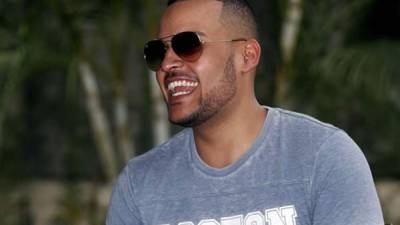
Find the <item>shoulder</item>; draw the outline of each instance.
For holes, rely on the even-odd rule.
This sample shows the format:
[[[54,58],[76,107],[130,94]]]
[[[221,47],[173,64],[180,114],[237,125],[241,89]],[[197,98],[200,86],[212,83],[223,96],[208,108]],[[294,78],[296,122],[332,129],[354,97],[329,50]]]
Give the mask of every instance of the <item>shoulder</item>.
[[[313,177],[317,167],[322,166],[327,166],[341,165],[338,162],[341,158],[346,157],[350,158],[350,156],[360,159],[363,155],[361,151],[351,138],[342,130],[330,124],[322,122],[310,116],[303,114],[281,109],[271,108],[271,118],[269,122],[272,125],[267,137],[277,153],[276,154],[282,161],[286,168],[291,169],[294,180],[297,177],[302,177],[309,180]]]
[[[313,117],[304,114],[281,109],[276,109],[279,115],[280,125],[284,131],[281,132],[288,132],[290,137],[293,139],[297,139],[297,144],[303,143],[314,143],[315,147],[316,154],[319,154],[320,151],[340,151],[345,149],[350,150],[360,150],[351,137],[343,130],[331,124],[323,122]]]
[[[117,185],[126,185],[131,187],[133,195],[138,196],[146,195],[147,191],[158,185],[159,183],[164,181],[167,177],[172,177],[171,173],[176,173],[173,167],[187,161],[188,153],[192,137],[192,133],[191,129],[185,129],[164,143],[152,149],[145,153],[130,160],[121,173]]]
[[[120,174],[116,183],[113,188],[107,219],[108,223],[119,223],[123,220],[125,224],[140,224],[141,219],[138,205],[144,200],[155,197],[159,191],[154,187],[162,186],[166,187],[165,183],[168,183],[168,179],[173,176],[171,171],[178,171],[173,167],[185,160],[185,151],[190,142],[192,133],[190,129],[185,129],[163,144],[152,149],[146,153],[130,160],[123,170]],[[165,185],[158,185],[163,181]],[[120,215],[124,215],[122,218]]]
[[[370,172],[367,161],[362,151],[350,136],[344,131],[330,124],[322,122],[310,116],[303,114],[280,109],[275,109],[277,114],[275,119],[278,121],[274,133],[280,133],[279,144],[286,147],[285,154],[292,162],[302,163],[305,167],[309,168],[311,179],[315,179],[315,176],[320,176],[322,180],[326,178],[328,173],[334,171],[343,171],[343,173],[348,173],[348,171],[363,173]]]
[[[304,133],[305,129],[310,129],[305,131],[319,131],[319,132],[323,131],[329,133],[330,133],[334,132],[338,130],[338,128],[329,123],[323,122],[311,116],[304,114],[278,108],[274,108],[282,125],[295,130],[300,128]]]
[[[283,142],[297,150],[318,151],[319,147],[325,142],[332,137],[337,133],[343,132],[342,130],[328,123],[323,122],[315,118],[305,114],[299,113],[277,108],[273,108],[271,111],[272,114],[273,132],[275,135],[279,135],[279,141]]]
[[[151,149],[145,153],[134,158],[129,161],[125,169],[129,169],[130,173],[134,173],[134,171],[141,171],[141,172],[149,170],[153,170],[159,168],[163,168],[163,164],[167,163],[172,161],[170,160],[175,160],[181,156],[183,152],[189,144],[190,140],[192,136],[192,131],[189,129],[185,129],[174,136],[164,143]]]

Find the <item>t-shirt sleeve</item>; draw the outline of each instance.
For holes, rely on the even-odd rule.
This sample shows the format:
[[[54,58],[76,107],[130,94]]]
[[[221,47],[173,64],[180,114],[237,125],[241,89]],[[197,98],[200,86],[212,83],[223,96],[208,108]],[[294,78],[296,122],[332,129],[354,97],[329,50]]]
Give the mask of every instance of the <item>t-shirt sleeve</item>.
[[[133,184],[130,177],[128,165],[120,175],[115,186],[114,186],[112,194],[110,200],[108,211],[106,219],[106,225],[139,225],[143,224],[140,218],[139,211],[135,203],[134,194]]]
[[[322,144],[316,158],[311,179],[311,192],[313,216],[313,225],[384,225],[381,207],[379,201],[369,166],[363,154],[359,148],[349,136],[345,132],[338,130]]]

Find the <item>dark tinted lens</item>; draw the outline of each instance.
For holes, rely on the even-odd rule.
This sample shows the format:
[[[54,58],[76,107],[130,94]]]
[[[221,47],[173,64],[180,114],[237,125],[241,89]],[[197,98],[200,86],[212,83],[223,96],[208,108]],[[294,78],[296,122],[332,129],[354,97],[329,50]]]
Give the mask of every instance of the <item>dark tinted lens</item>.
[[[197,60],[200,56],[202,52],[202,45],[200,40],[197,34],[193,32],[184,32],[177,34],[173,37],[171,41],[171,45],[174,51],[178,56],[187,61],[193,61]]]
[[[164,58],[166,50],[164,44],[161,40],[154,40],[147,43],[144,48],[144,55],[146,62],[148,66],[151,70],[156,71],[160,66]]]

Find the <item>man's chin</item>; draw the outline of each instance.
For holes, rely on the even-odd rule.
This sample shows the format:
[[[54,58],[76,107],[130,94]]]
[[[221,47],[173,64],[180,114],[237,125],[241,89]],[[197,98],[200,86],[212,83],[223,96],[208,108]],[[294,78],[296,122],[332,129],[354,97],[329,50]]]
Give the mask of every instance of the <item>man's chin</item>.
[[[185,115],[177,116],[172,116],[170,113],[169,118],[169,120],[172,124],[184,127],[193,127],[197,126],[202,123],[202,120],[201,120],[198,112],[193,112],[193,113]]]
[[[179,118],[171,118],[170,116],[169,120],[171,124],[172,122],[172,124],[184,127],[194,127],[195,123],[196,124],[195,120],[193,120],[193,119],[189,117]]]

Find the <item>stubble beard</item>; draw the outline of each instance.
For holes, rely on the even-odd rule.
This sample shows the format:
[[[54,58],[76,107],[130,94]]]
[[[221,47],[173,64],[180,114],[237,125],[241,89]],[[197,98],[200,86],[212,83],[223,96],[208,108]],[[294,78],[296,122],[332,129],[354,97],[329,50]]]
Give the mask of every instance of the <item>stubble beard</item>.
[[[207,121],[215,115],[219,113],[224,106],[230,102],[236,93],[236,72],[233,61],[233,56],[231,55],[228,59],[224,69],[224,73],[222,78],[218,81],[218,85],[209,91],[200,101],[200,105],[197,110],[193,112],[189,115],[184,118],[174,121],[170,119],[170,122],[177,125],[185,127],[195,127],[200,125]]]

